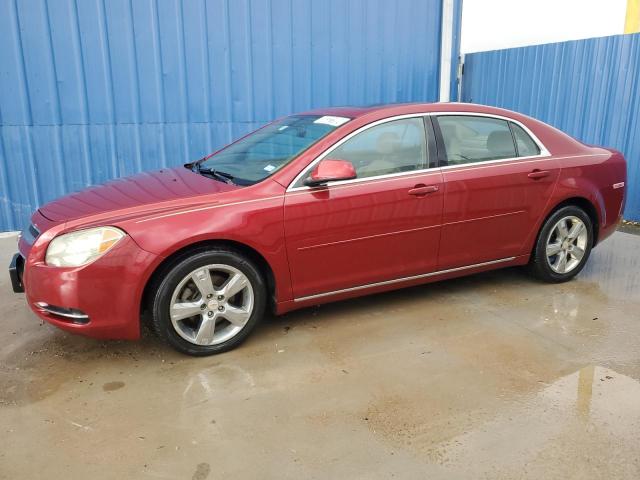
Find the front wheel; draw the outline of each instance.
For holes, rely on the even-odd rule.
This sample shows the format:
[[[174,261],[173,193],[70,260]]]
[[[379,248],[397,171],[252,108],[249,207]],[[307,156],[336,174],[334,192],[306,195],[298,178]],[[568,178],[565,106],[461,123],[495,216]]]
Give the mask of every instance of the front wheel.
[[[189,355],[200,356],[215,354],[232,349],[245,339],[263,316],[266,300],[266,288],[260,272],[253,263],[235,251],[223,249],[211,249],[197,252],[177,260],[169,267],[155,286],[151,300],[152,324],[156,333],[176,349]]]
[[[593,227],[590,217],[581,208],[574,206],[567,206],[559,209],[546,220],[539,234],[529,267],[533,274],[540,279],[547,282],[556,283],[568,281],[580,272],[586,263],[591,251],[593,243]]]

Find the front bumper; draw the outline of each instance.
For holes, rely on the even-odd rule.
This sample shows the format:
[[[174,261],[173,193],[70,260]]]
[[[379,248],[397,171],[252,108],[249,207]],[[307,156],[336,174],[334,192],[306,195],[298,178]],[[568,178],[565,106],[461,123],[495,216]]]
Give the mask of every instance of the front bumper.
[[[9,269],[9,275],[11,280],[12,288],[15,293],[22,293],[25,291],[23,281],[24,263],[24,259],[18,252],[13,257],[10,264]]]
[[[87,265],[75,268],[63,268],[46,265],[42,259],[35,259],[30,253],[25,264],[23,278],[28,304],[38,317],[66,331],[91,337],[105,339],[137,339],[140,335],[140,302],[147,275],[159,257],[140,248],[128,235],[102,257]]]

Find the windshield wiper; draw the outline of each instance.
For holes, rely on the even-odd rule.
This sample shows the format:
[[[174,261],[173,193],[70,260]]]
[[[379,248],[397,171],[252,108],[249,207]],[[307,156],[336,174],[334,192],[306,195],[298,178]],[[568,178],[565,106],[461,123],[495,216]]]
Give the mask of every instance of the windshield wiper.
[[[200,163],[196,163],[193,168],[194,171],[200,174],[205,175],[210,175],[218,180],[228,184],[234,184],[233,180],[236,178],[232,175],[225,172],[210,168],[202,168]]]

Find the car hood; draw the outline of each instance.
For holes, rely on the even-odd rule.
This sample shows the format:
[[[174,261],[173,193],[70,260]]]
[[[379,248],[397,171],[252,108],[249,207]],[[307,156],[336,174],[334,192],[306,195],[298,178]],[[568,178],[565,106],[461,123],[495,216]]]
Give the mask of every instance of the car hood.
[[[184,206],[185,199],[188,204],[197,203],[201,196],[203,201],[209,199],[209,195],[237,189],[235,185],[227,184],[195,173],[182,167],[143,173],[110,181],[102,185],[94,186],[78,192],[67,195],[42,206],[39,210],[44,217],[55,222],[62,222],[117,211],[122,214],[130,214],[141,213],[152,210]]]

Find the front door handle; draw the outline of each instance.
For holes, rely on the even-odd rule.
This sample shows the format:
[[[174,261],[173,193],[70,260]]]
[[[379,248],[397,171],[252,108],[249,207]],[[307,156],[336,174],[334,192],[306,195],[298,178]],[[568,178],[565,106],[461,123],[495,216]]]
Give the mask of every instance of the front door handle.
[[[409,195],[419,196],[423,196],[428,194],[437,192],[439,189],[439,187],[435,185],[428,185],[418,184],[413,188],[408,191]]]
[[[550,171],[536,169],[534,170],[528,174],[528,177],[535,180],[540,179],[546,177],[550,175]]]

